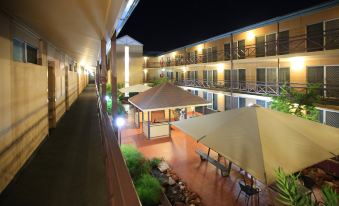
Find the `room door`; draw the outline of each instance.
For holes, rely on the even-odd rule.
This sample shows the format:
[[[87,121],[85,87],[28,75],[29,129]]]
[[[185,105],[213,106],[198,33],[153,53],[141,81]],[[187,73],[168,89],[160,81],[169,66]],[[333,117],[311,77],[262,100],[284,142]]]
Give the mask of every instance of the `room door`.
[[[48,64],[48,110],[49,124],[49,128],[55,128],[56,126],[56,115],[55,92],[55,62],[53,61],[49,61]]]

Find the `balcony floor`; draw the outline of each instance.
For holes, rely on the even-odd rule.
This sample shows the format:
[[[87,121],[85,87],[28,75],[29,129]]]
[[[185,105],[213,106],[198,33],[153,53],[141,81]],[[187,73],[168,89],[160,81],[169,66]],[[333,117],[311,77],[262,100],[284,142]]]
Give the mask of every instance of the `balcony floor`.
[[[133,122],[133,115],[131,110],[129,113],[128,124],[122,132],[122,143],[135,145],[147,158],[158,157],[163,157],[168,162],[170,166],[185,183],[187,183],[191,190],[200,195],[203,204],[207,206],[232,205],[245,205],[245,199],[242,194],[238,202],[235,201],[239,191],[238,181],[243,179],[239,172],[239,168],[233,165],[230,177],[222,177],[215,167],[209,163],[200,161],[200,157],[194,152],[198,148],[206,152],[207,148],[204,146],[195,142],[191,137],[183,133],[177,129],[172,130],[172,138],[162,138],[151,140],[147,140],[140,129],[135,129]],[[262,184],[258,186],[263,190],[260,195],[260,205],[269,205],[271,201],[269,197],[272,195]],[[214,158],[218,157],[216,153],[211,153]]]
[[[3,192],[0,197],[0,205],[13,206],[50,206],[107,205],[106,180],[98,118],[97,113],[95,87],[90,84],[84,91],[79,98],[61,120],[58,124],[56,129],[53,130],[31,159],[7,188]]]

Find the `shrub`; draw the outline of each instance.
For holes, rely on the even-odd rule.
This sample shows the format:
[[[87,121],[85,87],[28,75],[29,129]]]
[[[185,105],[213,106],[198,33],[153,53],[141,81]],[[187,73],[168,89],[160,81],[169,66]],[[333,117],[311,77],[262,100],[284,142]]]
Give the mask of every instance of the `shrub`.
[[[121,148],[122,153],[124,157],[130,174],[133,180],[134,181],[138,180],[143,174],[147,174],[150,173],[150,166],[149,161],[147,161],[141,153],[134,147],[130,145],[122,145]]]
[[[137,193],[141,201],[143,206],[155,206],[159,204],[161,198],[161,194],[162,188],[158,180],[154,177],[148,174],[145,174],[141,176],[141,177],[136,183],[136,187]]]

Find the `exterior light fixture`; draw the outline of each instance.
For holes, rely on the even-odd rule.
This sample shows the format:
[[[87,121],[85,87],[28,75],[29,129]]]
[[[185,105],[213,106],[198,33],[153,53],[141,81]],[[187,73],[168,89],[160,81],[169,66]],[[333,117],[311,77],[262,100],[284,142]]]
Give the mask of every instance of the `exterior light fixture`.
[[[143,69],[143,72],[146,73],[149,71],[147,69]]]
[[[224,68],[224,64],[220,63],[221,64],[217,64],[217,70],[219,73],[223,72]]]
[[[293,57],[289,59],[290,61],[291,69],[294,71],[299,71],[303,69],[304,67],[304,58],[302,57]]]
[[[251,41],[254,40],[255,36],[253,32],[251,31],[250,30],[247,34],[247,40]]]
[[[122,117],[117,117],[116,120],[116,125],[119,129],[125,125],[125,119]]]
[[[253,107],[255,105],[253,103],[249,103],[248,106],[249,107]]]
[[[201,53],[202,53],[203,49],[203,45],[199,45],[197,48],[198,52]]]
[[[184,74],[185,72],[186,74],[187,69],[186,71],[186,67],[183,67],[182,69]]]
[[[165,72],[165,68],[161,68],[163,69],[160,71]]]

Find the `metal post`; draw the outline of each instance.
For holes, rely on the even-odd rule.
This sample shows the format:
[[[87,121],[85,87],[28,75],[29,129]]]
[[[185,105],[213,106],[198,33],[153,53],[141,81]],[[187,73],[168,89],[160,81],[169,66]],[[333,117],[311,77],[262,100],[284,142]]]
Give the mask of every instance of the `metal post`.
[[[142,110],[142,132],[144,132],[144,128],[143,130],[144,126],[144,112]]]
[[[230,80],[231,82],[230,87],[231,99],[230,104],[231,102],[230,108],[233,109],[233,100],[232,102],[233,96],[233,72],[232,72],[234,68],[233,57],[234,50],[233,45],[234,38],[233,37],[233,33],[231,33],[231,38],[230,51],[231,49],[230,56],[230,62],[231,66],[230,71],[231,69],[230,74]],[[225,103],[226,105],[226,102]]]
[[[184,116],[186,120],[187,118],[187,108],[185,108],[185,115]]]
[[[107,108],[106,95],[106,84],[107,80],[106,57],[106,43],[105,39],[102,39],[101,42],[101,71],[102,95],[101,93],[103,107],[103,111],[106,112]]]
[[[148,110],[148,139],[150,139],[150,113]]]
[[[169,127],[169,137],[171,137],[171,122],[170,124],[171,120],[171,111],[169,108],[169,117],[168,121]]]
[[[116,54],[116,34],[115,31],[111,38],[111,45],[110,56],[111,64],[110,62],[111,76],[111,84],[112,102],[112,112],[113,118],[114,118],[118,116],[118,105],[117,86],[117,73]]]

